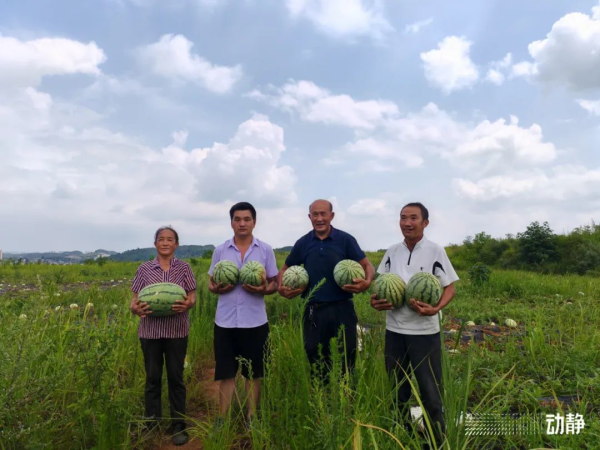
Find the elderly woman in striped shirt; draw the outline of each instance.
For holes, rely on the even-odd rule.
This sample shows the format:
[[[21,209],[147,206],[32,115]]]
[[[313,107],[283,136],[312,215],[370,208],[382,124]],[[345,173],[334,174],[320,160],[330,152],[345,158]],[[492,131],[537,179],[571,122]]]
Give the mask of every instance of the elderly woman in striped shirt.
[[[189,264],[176,258],[174,254],[179,245],[178,233],[172,227],[161,227],[156,231],[154,243],[157,253],[156,259],[144,263],[138,268],[132,284],[133,297],[130,306],[131,312],[141,317],[138,332],[143,353],[146,373],[145,402],[145,416],[154,420],[160,420],[162,416],[161,397],[161,384],[163,365],[163,358],[166,365],[168,383],[172,438],[175,445],[184,445],[189,439],[184,418],[186,398],[186,390],[183,376],[184,364],[187,348],[190,322],[188,312],[196,303],[196,281]],[[185,300],[179,300],[172,308],[178,314],[154,318],[146,303],[141,303],[137,294],[146,286],[162,282],[174,283],[182,287],[187,293]],[[152,429],[159,423],[153,420],[147,428]]]

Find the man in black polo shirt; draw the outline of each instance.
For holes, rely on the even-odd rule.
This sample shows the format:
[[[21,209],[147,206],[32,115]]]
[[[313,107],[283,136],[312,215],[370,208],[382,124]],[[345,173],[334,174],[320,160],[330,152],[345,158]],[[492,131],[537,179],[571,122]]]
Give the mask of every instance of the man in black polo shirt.
[[[374,275],[374,269],[354,237],[345,232],[332,227],[331,222],[334,217],[331,202],[324,200],[316,200],[309,206],[309,218],[314,229],[298,240],[286,260],[278,275],[279,293],[286,298],[291,299],[302,293],[305,298],[307,293],[324,278],[326,282],[317,290],[307,306],[303,318],[305,350],[311,365],[318,361],[320,351],[323,357],[321,376],[325,375],[331,364],[330,347],[330,340],[338,335],[340,328],[344,326],[344,344],[346,351],[344,366],[352,370],[355,362],[357,341],[357,318],[352,300],[353,294],[363,292],[369,287]],[[343,259],[350,259],[359,262],[365,271],[366,279],[355,279],[351,285],[346,285],[341,288],[336,284],[333,275],[335,265]],[[306,290],[298,289],[294,290],[282,285],[282,275],[288,267],[303,264],[309,275],[309,285]]]

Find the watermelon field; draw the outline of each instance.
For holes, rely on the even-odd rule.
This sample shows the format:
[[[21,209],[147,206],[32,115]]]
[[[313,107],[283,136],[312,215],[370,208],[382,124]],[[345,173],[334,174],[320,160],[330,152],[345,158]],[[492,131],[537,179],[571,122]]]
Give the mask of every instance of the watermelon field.
[[[456,297],[444,311],[444,401],[448,431],[447,449],[600,449],[600,284],[597,277],[535,274],[528,272],[494,270],[488,282],[473,286],[466,271],[460,271]],[[102,265],[0,265],[0,449],[166,449],[169,436],[161,433],[149,439],[142,434],[144,364],[136,332],[138,319],[129,313],[130,285],[138,263],[108,262]],[[417,422],[411,434],[398,425],[391,403],[395,392],[384,370],[383,351],[385,315],[370,308],[368,292],[354,297],[361,327],[361,349],[353,376],[342,377],[339,357],[325,387],[313,380],[304,354],[300,324],[302,300],[285,300],[276,294],[266,299],[271,328],[271,350],[260,408],[260,416],[250,432],[244,429],[239,402],[222,429],[213,426],[217,408],[214,392],[209,389],[212,364],[212,327],[217,299],[207,288],[209,259],[190,260],[198,282],[198,303],[191,313],[191,327],[186,369],[192,442],[186,448],[225,449],[418,449],[425,440]],[[545,414],[581,414],[586,425],[579,433],[547,434]],[[483,417],[503,423],[533,423],[533,427],[487,427],[488,433],[473,433],[473,418]],[[369,259],[377,266],[383,253],[369,253]],[[419,407],[419,396],[413,396],[413,407]],[[282,266],[285,255],[278,255],[278,267]]]

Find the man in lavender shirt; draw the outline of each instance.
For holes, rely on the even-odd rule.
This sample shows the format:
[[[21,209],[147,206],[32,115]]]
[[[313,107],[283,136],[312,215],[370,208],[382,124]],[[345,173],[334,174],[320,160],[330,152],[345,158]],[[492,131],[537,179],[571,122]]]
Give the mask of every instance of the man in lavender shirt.
[[[263,364],[266,344],[269,331],[264,296],[277,292],[276,277],[278,273],[274,252],[270,246],[253,236],[253,230],[256,224],[256,210],[250,203],[242,202],[234,205],[230,210],[231,225],[235,236],[220,245],[214,251],[210,269],[209,291],[219,295],[214,328],[214,350],[216,363],[215,374],[215,381],[220,381],[220,405],[221,421],[229,409],[235,388],[235,379],[238,369],[238,357],[250,362],[251,367],[246,363],[242,364],[242,375],[246,380],[245,384],[248,401],[247,424],[250,425],[260,394],[260,380],[263,376]],[[212,275],[215,264],[223,260],[228,260],[234,263],[240,268],[248,261],[258,261],[266,268],[266,276],[262,286],[256,287],[248,285],[231,285],[223,286],[214,282]]]

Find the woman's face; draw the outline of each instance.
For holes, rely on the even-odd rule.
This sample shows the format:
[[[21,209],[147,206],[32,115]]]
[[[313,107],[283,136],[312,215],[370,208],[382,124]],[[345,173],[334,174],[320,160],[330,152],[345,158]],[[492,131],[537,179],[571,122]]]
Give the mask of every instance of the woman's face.
[[[160,232],[155,243],[155,246],[159,255],[165,257],[172,257],[179,245],[176,241],[175,235],[172,230],[165,229]]]

